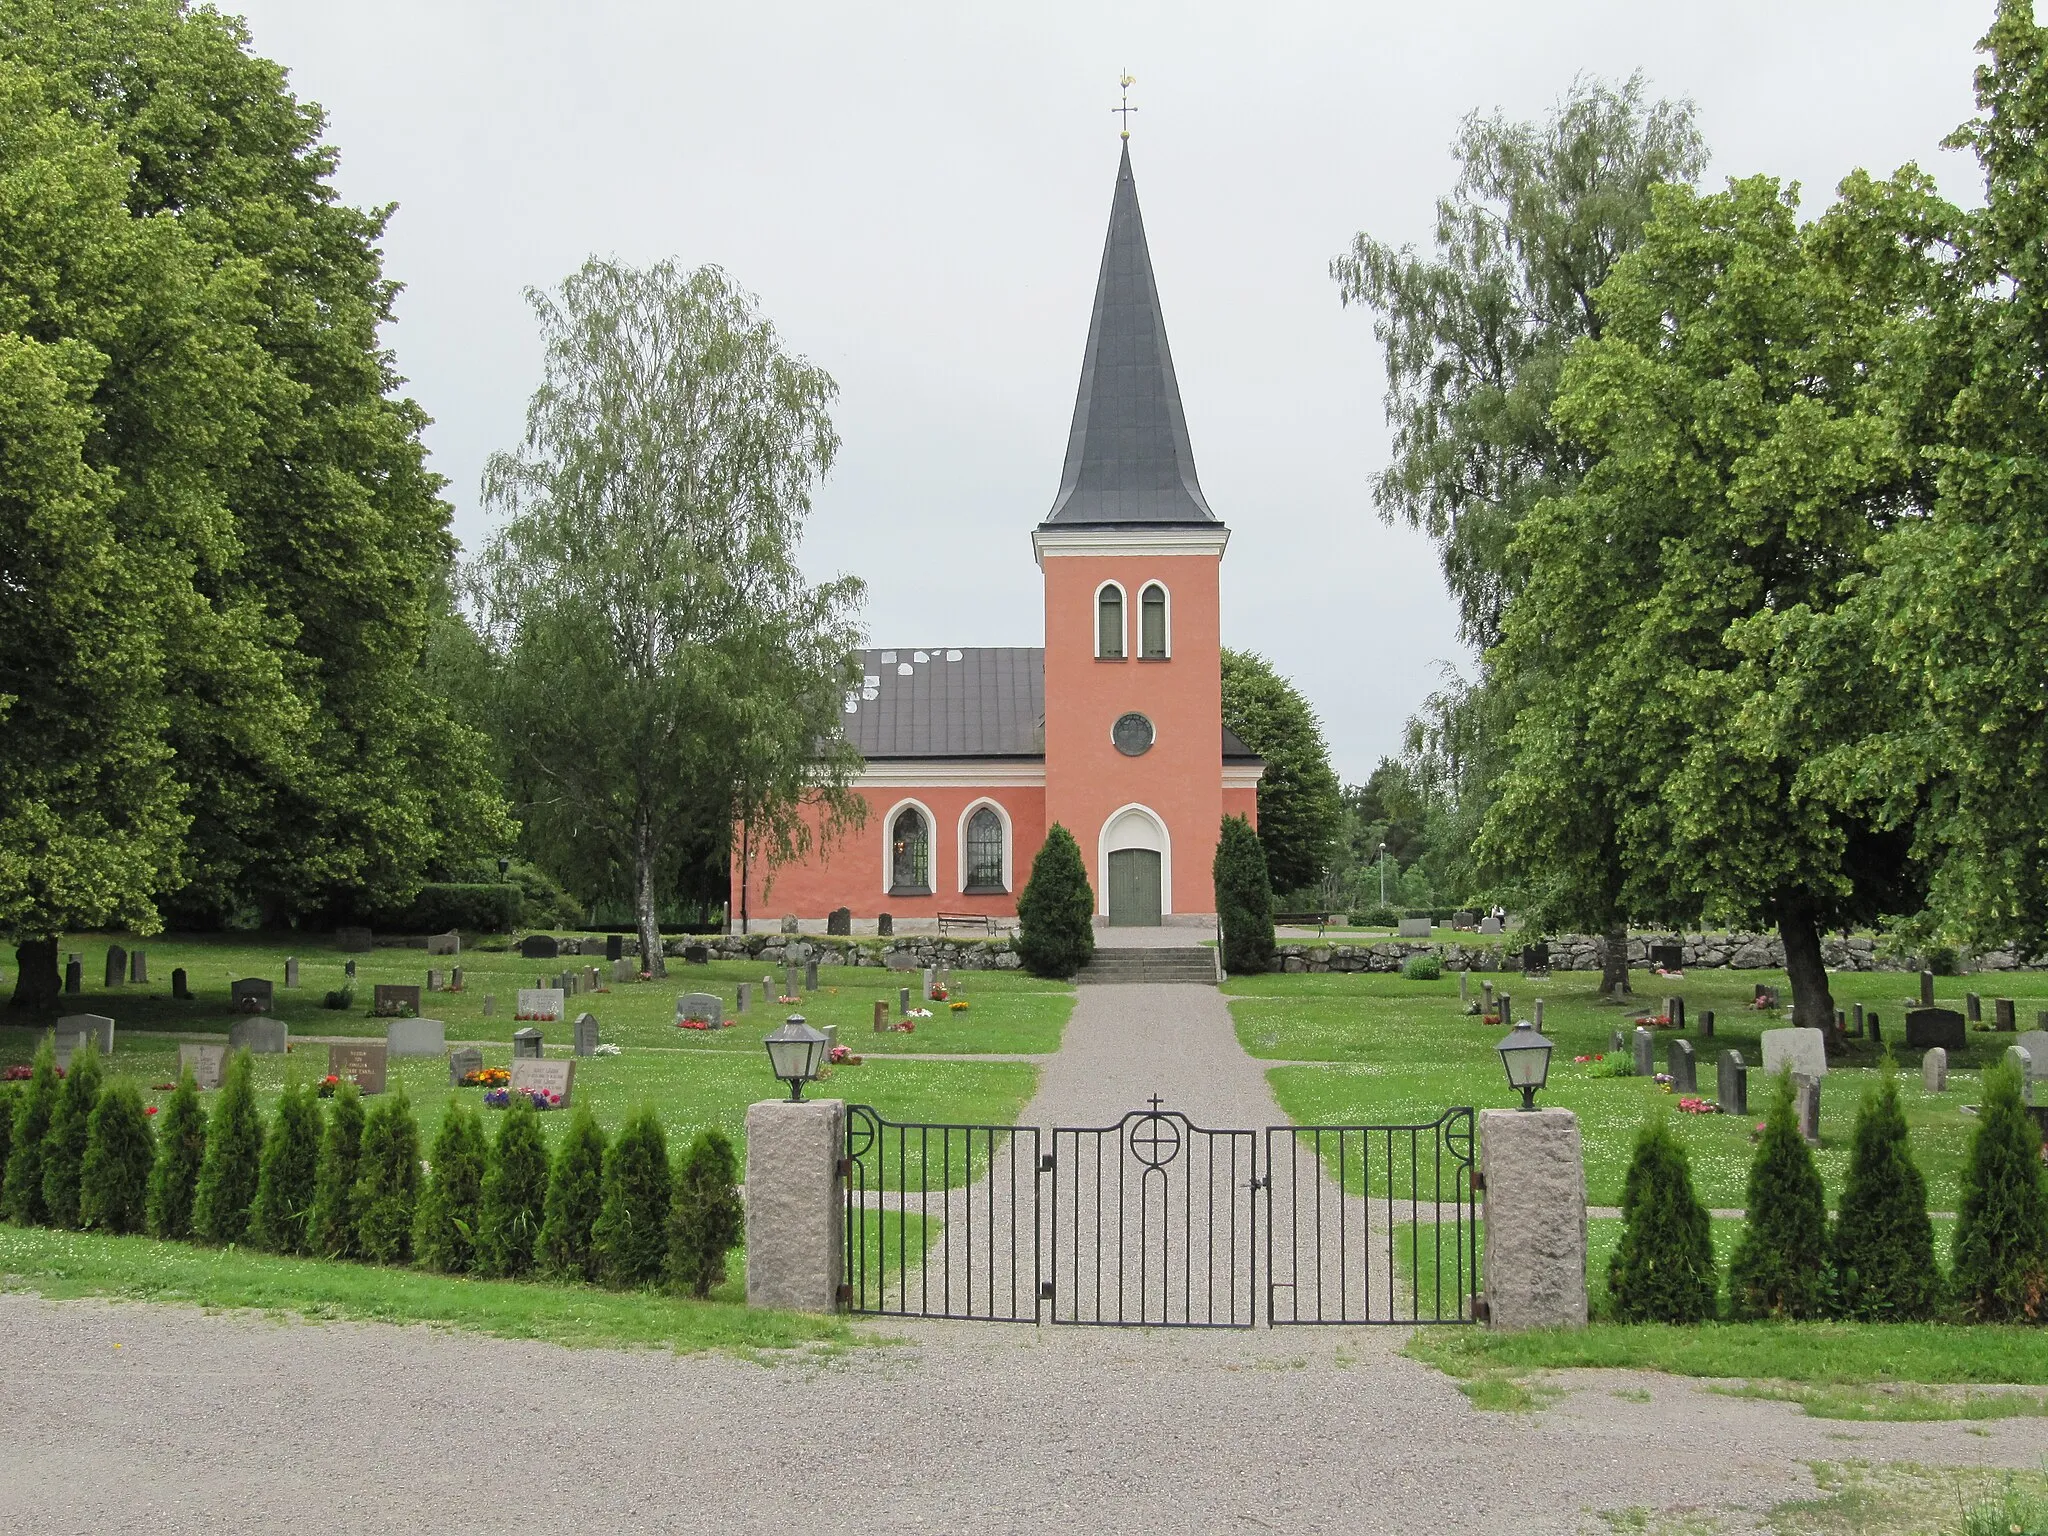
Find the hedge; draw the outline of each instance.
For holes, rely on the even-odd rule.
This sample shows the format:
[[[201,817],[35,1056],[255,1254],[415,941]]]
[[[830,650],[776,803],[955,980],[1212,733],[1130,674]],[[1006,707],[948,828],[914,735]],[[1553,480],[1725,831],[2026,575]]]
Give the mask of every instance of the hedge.
[[[378,914],[372,920],[372,926],[391,932],[430,933],[457,930],[476,932],[511,932],[519,922],[525,894],[517,884],[479,884],[437,883],[423,885],[411,903],[404,909]]]

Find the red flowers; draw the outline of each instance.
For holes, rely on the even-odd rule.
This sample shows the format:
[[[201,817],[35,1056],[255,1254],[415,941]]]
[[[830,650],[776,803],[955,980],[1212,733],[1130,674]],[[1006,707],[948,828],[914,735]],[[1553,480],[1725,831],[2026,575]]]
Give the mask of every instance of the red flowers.
[[[159,1107],[155,1105],[147,1105],[144,1112],[148,1116],[157,1115]]]

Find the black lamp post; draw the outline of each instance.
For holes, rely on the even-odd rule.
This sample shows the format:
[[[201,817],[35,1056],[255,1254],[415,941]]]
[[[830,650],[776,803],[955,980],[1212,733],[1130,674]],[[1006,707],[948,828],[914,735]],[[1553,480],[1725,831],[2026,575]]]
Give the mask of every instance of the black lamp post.
[[[1519,1089],[1523,1096],[1522,1111],[1534,1110],[1534,1094],[1545,1085],[1553,1044],[1535,1030],[1530,1021],[1524,1020],[1515,1024],[1511,1033],[1498,1044],[1497,1049],[1502,1059],[1511,1087]]]
[[[501,856],[497,860],[497,866],[501,879],[508,875],[510,862],[509,857]]]
[[[800,1102],[802,1082],[814,1079],[823,1065],[827,1047],[827,1036],[811,1027],[800,1014],[793,1014],[764,1041],[775,1077],[789,1083],[791,1102]]]

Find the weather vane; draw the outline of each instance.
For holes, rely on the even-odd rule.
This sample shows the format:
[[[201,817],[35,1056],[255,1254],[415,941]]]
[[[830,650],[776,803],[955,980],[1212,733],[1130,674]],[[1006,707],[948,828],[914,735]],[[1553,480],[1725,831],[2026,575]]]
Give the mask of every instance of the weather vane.
[[[1120,75],[1120,85],[1122,89],[1122,104],[1117,108],[1111,109],[1114,115],[1119,115],[1123,121],[1121,137],[1125,141],[1129,140],[1128,115],[1138,109],[1128,105],[1128,90],[1135,82],[1135,77],[1126,71]]]

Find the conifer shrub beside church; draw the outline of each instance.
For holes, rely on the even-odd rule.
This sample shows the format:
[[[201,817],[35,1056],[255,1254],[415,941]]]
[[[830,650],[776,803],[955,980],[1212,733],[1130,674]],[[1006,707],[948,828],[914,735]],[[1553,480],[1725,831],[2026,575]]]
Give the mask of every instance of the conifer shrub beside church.
[[[1232,974],[1262,973],[1272,968],[1275,951],[1272,900],[1266,854],[1247,817],[1225,816],[1212,868],[1218,917],[1221,924],[1224,968]]]
[[[1093,920],[1094,900],[1077,842],[1063,825],[1054,822],[1034,859],[1031,876],[1018,902],[1019,929],[1018,946],[1025,967],[1037,976],[1067,980],[1092,958],[1094,946]]]

